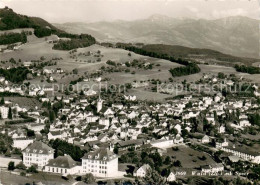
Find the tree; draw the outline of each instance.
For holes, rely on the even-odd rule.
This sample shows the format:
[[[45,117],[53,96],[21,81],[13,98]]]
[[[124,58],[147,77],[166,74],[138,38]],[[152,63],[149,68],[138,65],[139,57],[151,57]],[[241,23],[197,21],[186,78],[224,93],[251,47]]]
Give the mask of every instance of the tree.
[[[22,163],[24,162],[21,162],[14,167],[17,169],[25,170],[26,168],[26,166]]]
[[[34,137],[35,136],[35,132],[33,130],[27,129],[27,137]]]
[[[166,183],[166,178],[163,178],[157,171],[150,169],[149,169],[146,174],[144,178],[143,177],[143,181],[146,183],[144,184],[155,185],[161,184],[159,185],[165,185]]]
[[[117,154],[118,154],[118,147],[116,145],[113,150],[114,153]]]
[[[92,173],[87,173],[86,175],[82,177],[84,183],[85,182],[86,184],[90,184],[95,183],[96,180]]]
[[[37,168],[35,165],[30,166],[27,170],[27,173],[38,173]]]
[[[55,115],[54,111],[50,110],[52,111],[49,111],[49,118],[50,122],[53,122],[55,119]]]
[[[164,161],[164,162],[165,165],[169,165],[171,162],[171,158],[168,156],[167,156]]]
[[[174,161],[173,164],[175,167],[182,167],[181,163],[178,159],[177,161]]]
[[[168,168],[164,168],[161,173],[162,176],[164,177],[168,177],[170,173],[170,169]]]
[[[15,168],[15,163],[12,161],[11,160],[8,164],[8,169],[9,171],[13,171]]]
[[[12,113],[11,107],[9,107],[8,114],[8,119],[12,119],[13,118]]]
[[[2,97],[0,103],[0,105],[4,105],[5,103],[4,97]]]

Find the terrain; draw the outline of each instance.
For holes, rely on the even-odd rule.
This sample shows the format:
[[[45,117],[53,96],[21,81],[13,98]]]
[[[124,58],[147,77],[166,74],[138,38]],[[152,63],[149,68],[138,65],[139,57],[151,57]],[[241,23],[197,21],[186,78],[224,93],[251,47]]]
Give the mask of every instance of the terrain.
[[[169,70],[183,65],[164,59],[156,58],[151,56],[139,54],[122,48],[101,46],[97,43],[88,47],[78,48],[74,50],[66,50],[68,49],[56,50],[52,47],[56,44],[48,41],[54,41],[59,37],[54,33],[65,33],[64,36],[73,36],[38,18],[29,18],[25,16],[16,14],[9,10],[4,10],[5,14],[0,14],[0,16],[5,17],[9,14],[17,16],[22,19],[27,19],[31,22],[36,19],[38,27],[44,28],[49,27],[56,31],[49,36],[37,37],[35,34],[27,35],[27,42],[20,45],[18,49],[14,50],[7,50],[1,53],[1,61],[8,61],[2,62],[1,66],[7,68],[20,66],[27,62],[39,61],[37,63],[55,62],[55,65],[45,65],[42,70],[54,70],[58,68],[64,70],[64,74],[51,74],[44,77],[40,76],[36,76],[26,81],[34,84],[45,85],[49,86],[53,83],[61,85],[73,83],[82,86],[86,84],[91,85],[96,83],[94,78],[96,74],[100,74],[103,80],[108,83],[120,85],[129,84],[136,82],[150,82],[154,83],[159,82],[167,83],[172,76]],[[220,71],[226,74],[235,74],[257,83],[259,82],[259,74],[250,75],[238,72],[234,68],[235,64],[253,65],[260,62],[258,59],[236,57],[213,50],[207,49],[199,49],[173,45],[154,44],[148,45],[139,45],[137,46],[147,52],[155,52],[159,54],[173,57],[177,59],[180,58],[198,63],[201,70],[199,73],[183,76],[173,78],[174,82],[182,82],[185,80],[189,82],[195,82],[200,79],[206,74],[217,76]],[[153,86],[128,89],[127,94],[134,95],[143,100],[162,101],[166,99],[178,94],[168,94],[156,92]],[[10,30],[6,30],[2,29],[1,33],[20,33],[23,31],[29,31],[33,32],[33,26],[24,28],[19,28],[22,27],[18,24]],[[131,63],[135,61],[139,62],[138,66],[132,67],[125,67],[126,63]],[[111,61],[118,65],[118,67],[109,65],[106,61]],[[150,69],[143,68],[145,64],[152,65]],[[8,62],[11,58],[16,61],[21,61],[17,63]],[[52,77],[55,81],[49,82],[48,77]],[[92,80],[82,80],[92,77]],[[75,69],[78,72],[74,73]]]
[[[259,21],[254,19],[240,16],[230,17],[214,20],[207,20],[201,19],[197,20],[193,19],[178,19],[160,15],[154,15],[146,19],[133,21],[126,21],[120,20],[112,22],[77,23],[54,24],[56,27],[71,33],[88,33],[94,36],[99,42],[117,42],[155,44],[177,45],[195,48],[202,48],[211,49],[237,56],[255,58],[259,58],[259,42],[258,44],[259,36]]]

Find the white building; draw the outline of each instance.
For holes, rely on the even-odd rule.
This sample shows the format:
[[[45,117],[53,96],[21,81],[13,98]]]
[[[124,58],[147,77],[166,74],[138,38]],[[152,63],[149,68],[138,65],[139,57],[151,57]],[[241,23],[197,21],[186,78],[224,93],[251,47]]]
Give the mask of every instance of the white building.
[[[103,100],[102,101],[99,97],[97,104],[97,112],[100,112],[102,108]]]
[[[176,176],[172,171],[167,178],[167,181],[170,182],[176,181]]]
[[[34,164],[41,168],[47,164],[49,160],[54,158],[54,149],[43,143],[38,141],[35,141],[35,142],[27,146],[23,151],[23,163],[28,167]]]
[[[118,172],[118,156],[116,155],[108,149],[106,148],[100,148],[96,150],[88,153],[84,155],[84,156],[82,159],[82,167],[83,173],[91,173],[95,176],[100,177],[113,177],[117,176]]]
[[[209,136],[206,135],[202,138],[201,142],[204,143],[209,143],[210,141],[210,140]]]
[[[221,147],[221,151],[222,150],[228,153],[232,153],[233,155],[237,156],[242,159],[255,163],[260,164],[260,153],[258,152],[251,151],[246,148],[240,146],[238,147],[234,145],[233,146],[229,146]]]
[[[1,106],[0,109],[2,119],[7,119],[8,118],[8,114],[9,108],[4,106]]]
[[[57,173],[65,176],[67,175],[80,174],[81,172],[81,166],[77,166],[77,163],[70,157],[72,156],[67,155],[65,156],[60,156],[54,159],[51,159],[46,166],[45,166],[43,171],[53,173]]]
[[[137,170],[134,174],[134,176],[139,177],[145,177],[147,173],[147,171],[151,169],[151,168],[148,164],[144,164],[144,165],[137,169]]]

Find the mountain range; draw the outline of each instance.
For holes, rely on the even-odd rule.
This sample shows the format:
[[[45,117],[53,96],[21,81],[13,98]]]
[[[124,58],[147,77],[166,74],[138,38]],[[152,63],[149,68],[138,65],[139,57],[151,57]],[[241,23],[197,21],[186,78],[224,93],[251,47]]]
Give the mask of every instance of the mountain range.
[[[240,16],[229,17],[215,20],[195,19],[181,19],[173,18],[161,15],[153,15],[146,19],[131,21],[125,21],[121,20],[110,22],[78,23],[53,24],[58,28],[71,33],[87,33],[93,35],[99,42],[129,42],[134,43],[157,44],[179,45],[194,48],[202,48],[211,49],[237,56],[244,57],[259,58],[259,21],[251,18]]]

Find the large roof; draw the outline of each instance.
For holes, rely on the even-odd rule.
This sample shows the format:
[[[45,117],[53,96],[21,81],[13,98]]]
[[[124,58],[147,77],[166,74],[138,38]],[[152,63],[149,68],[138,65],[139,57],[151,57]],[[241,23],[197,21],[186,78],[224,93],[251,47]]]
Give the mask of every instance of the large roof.
[[[114,159],[117,158],[117,155],[112,152],[107,148],[100,148],[94,151],[92,151],[84,155],[82,159],[87,159],[98,160],[109,161]]]
[[[58,156],[57,158],[53,159],[51,159],[47,165],[48,166],[54,167],[65,168],[72,168],[76,166],[78,164],[70,157],[72,156],[67,155],[65,156]]]
[[[23,151],[24,152],[28,153],[43,154],[49,154],[54,153],[54,149],[53,149],[46,144],[39,141],[34,141],[34,142],[28,145]]]

